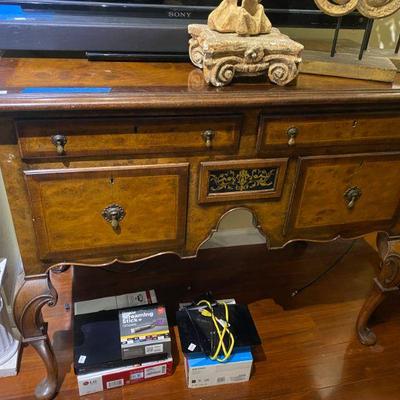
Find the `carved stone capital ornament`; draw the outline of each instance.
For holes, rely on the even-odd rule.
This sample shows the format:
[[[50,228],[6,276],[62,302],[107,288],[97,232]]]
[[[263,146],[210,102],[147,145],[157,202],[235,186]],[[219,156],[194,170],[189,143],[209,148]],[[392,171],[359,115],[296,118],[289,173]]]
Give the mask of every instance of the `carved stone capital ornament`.
[[[295,79],[299,72],[299,65],[302,61],[301,56],[303,46],[284,35],[277,29],[272,27],[259,0],[242,0],[240,7],[237,0],[223,0],[217,9],[210,14],[207,25],[191,24],[188,29],[191,36],[189,43],[189,53],[192,63],[197,67],[203,69],[204,78],[207,83],[217,87],[228,85],[235,77],[244,76],[248,77],[266,75],[272,83],[282,86],[286,85]]]

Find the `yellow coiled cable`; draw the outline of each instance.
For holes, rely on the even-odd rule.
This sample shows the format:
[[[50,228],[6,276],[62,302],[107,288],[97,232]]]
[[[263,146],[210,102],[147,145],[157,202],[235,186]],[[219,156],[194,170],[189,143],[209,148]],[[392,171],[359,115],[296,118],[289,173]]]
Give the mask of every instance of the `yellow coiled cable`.
[[[218,335],[219,339],[218,345],[214,354],[210,356],[210,360],[215,360],[221,363],[227,361],[230,357],[234,348],[235,340],[232,334],[229,329],[229,312],[227,304],[224,301],[223,303],[225,310],[225,321],[221,324],[223,325],[223,329],[220,328],[220,323],[215,316],[213,308],[210,302],[206,300],[202,300],[196,304],[201,305],[205,305],[207,308],[199,311],[203,317],[207,317],[212,319],[215,329]],[[230,342],[228,350],[227,350],[225,345],[224,340],[226,334],[229,334]],[[221,350],[224,356],[223,358],[219,357]]]

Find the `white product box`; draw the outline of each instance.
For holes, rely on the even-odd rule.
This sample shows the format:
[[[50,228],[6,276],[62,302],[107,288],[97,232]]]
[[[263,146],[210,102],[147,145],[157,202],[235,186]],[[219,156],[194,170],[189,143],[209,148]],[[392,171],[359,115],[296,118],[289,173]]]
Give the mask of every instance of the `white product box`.
[[[171,375],[173,368],[173,361],[171,357],[163,360],[128,366],[100,371],[82,375],[77,375],[79,394],[81,396],[131,384],[137,383],[159,377]]]
[[[218,304],[219,303],[222,304],[222,303],[231,304],[236,304],[236,303],[235,299],[231,299],[233,298],[229,299],[222,299],[216,300]],[[179,303],[179,310],[181,310],[185,307],[187,307],[191,305],[193,303],[186,302],[184,303]]]
[[[145,291],[130,293],[118,296],[113,296],[96,299],[92,300],[77,302],[74,305],[74,315],[79,315],[109,310],[120,309],[131,307],[141,306],[151,304],[157,303],[157,299],[154,289]]]
[[[194,388],[211,386],[248,381],[250,378],[253,361],[252,353],[250,348],[248,347],[236,350],[232,355],[228,362],[222,363],[210,360],[207,356],[185,355],[185,368],[187,383],[189,388]]]

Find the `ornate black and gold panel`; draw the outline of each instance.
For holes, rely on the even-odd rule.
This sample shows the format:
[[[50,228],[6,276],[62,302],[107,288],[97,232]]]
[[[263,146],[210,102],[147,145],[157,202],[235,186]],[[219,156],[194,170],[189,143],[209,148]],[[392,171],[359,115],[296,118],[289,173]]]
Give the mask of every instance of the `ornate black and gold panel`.
[[[255,160],[247,160],[212,162],[203,162],[200,166],[200,173],[199,194],[198,199],[199,203],[205,203],[237,200],[277,198],[281,196],[282,188],[285,177],[288,159]]]

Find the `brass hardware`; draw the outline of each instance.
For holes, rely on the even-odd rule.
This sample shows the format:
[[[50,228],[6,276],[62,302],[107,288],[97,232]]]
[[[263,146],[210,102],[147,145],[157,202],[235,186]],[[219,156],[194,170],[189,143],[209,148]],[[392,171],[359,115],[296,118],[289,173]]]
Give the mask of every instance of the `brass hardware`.
[[[207,148],[211,148],[212,146],[212,141],[215,136],[215,132],[214,132],[211,130],[205,130],[201,135],[203,139],[205,142]]]
[[[64,135],[61,134],[57,134],[51,137],[52,144],[53,143],[56,147],[57,153],[60,155],[64,154],[65,150],[66,149],[64,149],[67,142],[67,137]]]
[[[116,232],[119,228],[119,223],[124,217],[126,213],[124,209],[120,206],[117,204],[113,204],[108,206],[102,211],[102,215],[105,220],[111,224],[112,227]]]
[[[357,200],[361,197],[362,193],[361,189],[355,186],[350,188],[344,193],[344,197],[347,203],[347,208],[349,209],[353,209]]]
[[[294,146],[296,143],[296,138],[298,134],[298,128],[294,127],[290,127],[287,131],[288,141],[288,145],[290,146]]]

